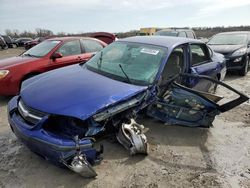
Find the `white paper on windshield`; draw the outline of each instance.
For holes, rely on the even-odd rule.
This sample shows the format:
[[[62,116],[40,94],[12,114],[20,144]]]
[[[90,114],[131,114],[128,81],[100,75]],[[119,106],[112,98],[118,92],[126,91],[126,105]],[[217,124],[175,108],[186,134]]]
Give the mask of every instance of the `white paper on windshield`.
[[[153,55],[157,55],[159,52],[159,50],[150,49],[146,48],[142,48],[144,49],[140,49],[142,50],[139,52],[148,54]]]

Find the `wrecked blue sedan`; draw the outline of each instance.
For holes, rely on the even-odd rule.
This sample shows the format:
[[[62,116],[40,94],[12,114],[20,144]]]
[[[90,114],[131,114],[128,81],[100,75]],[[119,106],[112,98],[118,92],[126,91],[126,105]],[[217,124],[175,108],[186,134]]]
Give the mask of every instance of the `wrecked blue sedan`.
[[[20,95],[14,97],[8,104],[8,115],[11,128],[18,138],[37,154],[54,163],[64,165],[85,177],[93,177],[97,175],[92,165],[102,160],[103,147],[96,148],[96,142],[108,136],[113,136],[133,155],[139,153],[147,153],[147,139],[144,133],[144,126],[136,122],[138,115],[143,114],[171,124],[190,126],[210,127],[216,115],[231,109],[246,101],[248,97],[220,81],[224,76],[224,58],[210,50],[205,44],[197,40],[169,37],[133,37],[117,41],[108,46],[86,63],[70,66],[39,75],[28,80],[23,83]],[[217,87],[223,87],[238,96],[223,103],[223,97],[215,94]]]

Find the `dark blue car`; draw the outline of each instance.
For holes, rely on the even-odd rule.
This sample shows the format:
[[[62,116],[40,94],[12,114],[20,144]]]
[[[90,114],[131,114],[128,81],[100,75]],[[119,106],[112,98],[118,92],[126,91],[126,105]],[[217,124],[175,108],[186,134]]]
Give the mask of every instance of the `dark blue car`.
[[[19,96],[15,96],[8,104],[9,121],[11,128],[18,138],[22,141],[34,152],[55,163],[64,165],[83,176],[92,177],[97,175],[91,165],[101,160],[102,146],[99,151],[93,147],[98,140],[108,135],[116,137],[119,142],[133,154],[140,153],[147,153],[147,139],[143,132],[144,126],[137,123],[136,119],[139,114],[146,114],[161,121],[181,125],[210,127],[216,115],[220,113],[231,109],[245,101],[249,98],[220,81],[224,76],[225,63],[223,56],[215,53],[204,44],[198,40],[183,38],[152,36],[154,37],[133,37],[117,41],[108,46],[86,63],[70,66],[39,75],[24,82]],[[211,93],[219,85],[240,96],[232,100],[221,104],[222,97]]]

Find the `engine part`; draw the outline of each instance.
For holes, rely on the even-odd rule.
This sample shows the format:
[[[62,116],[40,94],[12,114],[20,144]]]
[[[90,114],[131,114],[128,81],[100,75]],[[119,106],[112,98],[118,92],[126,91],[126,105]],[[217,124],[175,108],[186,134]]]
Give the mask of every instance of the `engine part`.
[[[131,155],[134,155],[138,153],[145,154],[147,154],[147,139],[144,133],[143,134],[144,126],[137,123],[136,123],[134,119],[130,119],[130,123],[129,124],[123,123],[120,127],[118,132],[116,136],[119,143],[123,145],[125,148],[129,150]]]
[[[91,165],[88,161],[86,155],[82,153],[79,144],[79,139],[78,135],[74,137],[74,140],[76,144],[76,155],[70,160],[64,161],[66,160],[62,160],[63,164],[73,171],[79,174],[84,177],[89,178],[93,178],[97,176],[97,174]],[[103,146],[102,149],[103,151]],[[101,150],[100,152],[102,152]]]
[[[68,168],[84,177],[88,178],[92,178],[97,176],[97,174],[93,168],[87,160],[85,155],[81,154],[77,154],[72,160],[70,164],[66,164],[68,163],[65,161],[63,161],[64,165],[68,167]]]

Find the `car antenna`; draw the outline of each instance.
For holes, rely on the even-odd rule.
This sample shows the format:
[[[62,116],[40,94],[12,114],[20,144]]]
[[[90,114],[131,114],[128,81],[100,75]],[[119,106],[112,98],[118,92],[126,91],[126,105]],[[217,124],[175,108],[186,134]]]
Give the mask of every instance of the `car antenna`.
[[[119,66],[121,69],[123,73],[126,77],[129,83],[132,84],[131,80],[130,79],[124,70],[121,64],[119,64]]]

